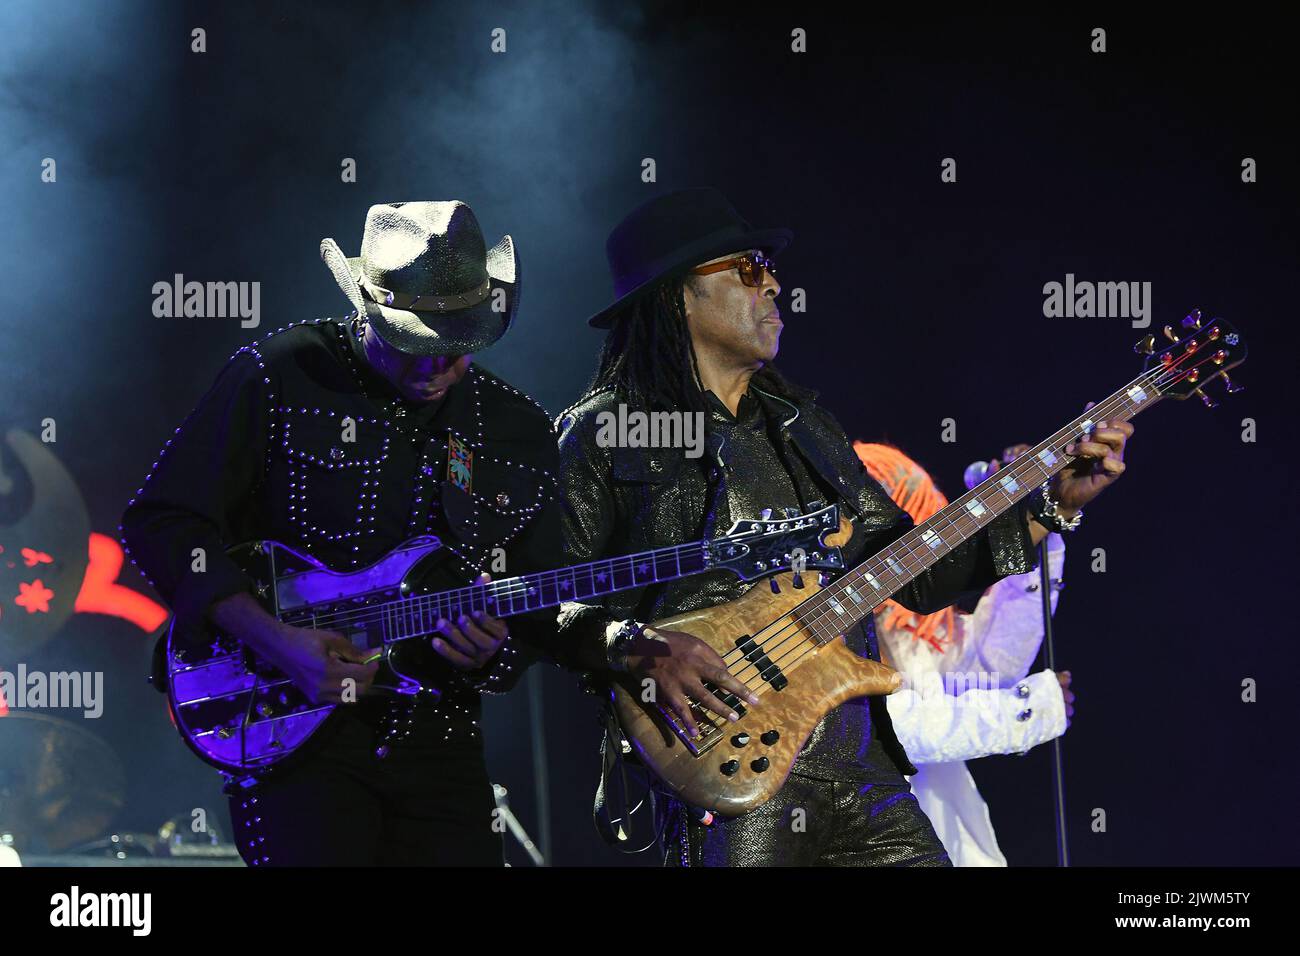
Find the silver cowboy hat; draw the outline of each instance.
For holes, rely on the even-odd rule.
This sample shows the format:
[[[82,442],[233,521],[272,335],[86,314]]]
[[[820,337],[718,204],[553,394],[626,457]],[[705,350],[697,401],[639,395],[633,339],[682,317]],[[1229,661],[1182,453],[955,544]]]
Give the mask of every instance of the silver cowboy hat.
[[[320,254],[358,314],[367,318],[381,338],[400,351],[418,355],[465,354],[478,351],[496,342],[511,325],[517,312],[520,290],[518,258],[511,237],[507,235],[489,250],[472,209],[460,201],[394,203],[371,206],[367,216],[359,257],[347,258],[333,239],[322,240]]]

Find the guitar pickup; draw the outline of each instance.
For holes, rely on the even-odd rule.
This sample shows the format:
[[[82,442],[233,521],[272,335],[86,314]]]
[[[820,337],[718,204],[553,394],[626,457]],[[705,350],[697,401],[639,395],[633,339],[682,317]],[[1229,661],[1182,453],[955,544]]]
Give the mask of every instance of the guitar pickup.
[[[759,674],[775,690],[779,691],[788,685],[788,680],[784,675],[781,670],[755,642],[750,635],[745,635],[735,641],[737,646],[741,650],[744,657],[758,668]]]
[[[739,717],[744,717],[747,711],[743,702],[737,695],[729,691],[725,691],[708,681],[702,681],[705,687],[713,694],[723,701],[726,705],[734,710]]]

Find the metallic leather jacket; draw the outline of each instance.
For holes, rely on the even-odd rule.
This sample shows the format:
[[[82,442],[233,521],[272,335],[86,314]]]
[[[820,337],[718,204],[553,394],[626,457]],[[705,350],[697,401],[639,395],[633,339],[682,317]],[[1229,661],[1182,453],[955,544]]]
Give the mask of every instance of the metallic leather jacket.
[[[561,505],[568,562],[586,561],[720,535],[741,515],[729,514],[729,485],[771,482],[784,476],[729,472],[727,446],[711,431],[704,456],[690,460],[680,448],[604,447],[597,442],[598,414],[617,411],[624,399],[611,387],[590,393],[559,416]],[[815,404],[813,392],[789,401],[751,385],[749,393],[757,398],[775,433],[795,451],[827,501],[835,501],[853,525],[853,535],[843,551],[847,566],[853,566],[906,533],[913,521],[868,474],[834,416]],[[1002,576],[1031,570],[1037,562],[1022,507],[1017,507],[959,546],[894,597],[918,613],[929,613],[984,589]],[[589,647],[602,639],[610,623],[630,619],[645,622],[737,599],[751,585],[721,571],[611,595],[602,605],[566,603],[560,613],[560,642]],[[833,773],[838,778],[860,778],[873,772],[865,758],[871,726],[900,774],[916,773],[892,729],[883,698],[847,702],[825,718],[801,754],[795,771]],[[845,633],[846,644],[858,654],[879,660],[872,614]],[[748,486],[747,501],[762,491]],[[772,440],[758,432],[753,440]]]

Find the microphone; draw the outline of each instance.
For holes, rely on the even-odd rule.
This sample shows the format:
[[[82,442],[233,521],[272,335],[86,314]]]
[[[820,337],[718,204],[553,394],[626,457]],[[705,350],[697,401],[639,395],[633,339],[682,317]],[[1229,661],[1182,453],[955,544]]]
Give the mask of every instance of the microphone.
[[[971,490],[991,474],[990,467],[991,463],[987,461],[975,461],[965,469],[963,477],[964,484],[967,490]]]

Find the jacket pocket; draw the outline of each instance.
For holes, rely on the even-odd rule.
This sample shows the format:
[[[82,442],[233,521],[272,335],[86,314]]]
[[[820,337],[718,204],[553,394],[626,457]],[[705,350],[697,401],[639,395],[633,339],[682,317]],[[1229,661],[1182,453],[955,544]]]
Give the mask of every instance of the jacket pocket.
[[[443,511],[459,540],[482,547],[489,547],[514,537],[525,529],[552,497],[550,485],[539,472],[534,472],[523,466],[495,462],[485,456],[477,456],[473,464],[471,489],[468,493],[445,481],[442,496]]]
[[[286,414],[280,438],[280,452],[288,463],[287,514],[305,539],[347,540],[361,536],[371,529],[382,489],[380,468],[387,457],[391,439],[384,430],[359,423],[346,433],[340,419],[293,411]]]

